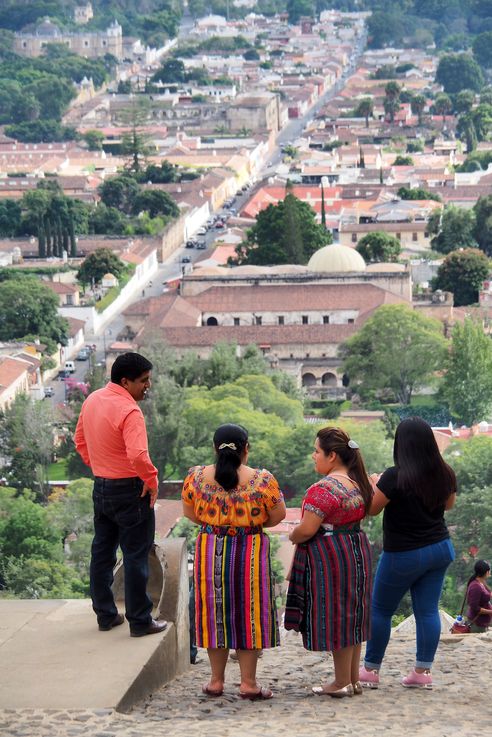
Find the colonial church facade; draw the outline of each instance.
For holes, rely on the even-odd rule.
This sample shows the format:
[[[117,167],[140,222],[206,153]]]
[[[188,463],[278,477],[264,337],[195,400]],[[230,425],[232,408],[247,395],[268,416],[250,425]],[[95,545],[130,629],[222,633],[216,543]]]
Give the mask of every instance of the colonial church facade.
[[[31,57],[39,56],[44,53],[45,45],[53,43],[64,44],[74,53],[83,57],[92,58],[103,56],[108,53],[119,59],[123,59],[123,41],[122,28],[116,20],[104,31],[87,31],[76,33],[63,31],[47,17],[32,33],[19,32],[15,34],[14,45],[14,52],[20,55]]]

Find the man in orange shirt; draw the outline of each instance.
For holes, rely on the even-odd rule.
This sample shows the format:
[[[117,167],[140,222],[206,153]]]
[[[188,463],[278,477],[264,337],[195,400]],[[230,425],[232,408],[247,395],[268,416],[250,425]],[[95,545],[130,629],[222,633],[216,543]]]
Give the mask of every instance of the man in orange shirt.
[[[111,588],[117,548],[119,544],[123,554],[125,584],[125,607],[131,635],[135,637],[162,632],[168,623],[151,619],[152,602],[146,591],[148,576],[148,556],[154,540],[155,530],[154,506],[158,491],[157,470],[149,458],[145,420],[137,403],[144,399],[151,385],[151,362],[138,353],[126,353],[117,357],[111,369],[111,380],[105,387],[90,394],[83,403],[75,433],[75,446],[85,463],[90,466],[95,477],[93,495],[95,533],[91,549],[90,582],[91,595],[100,630],[107,631],[124,622],[124,616],[118,613]]]

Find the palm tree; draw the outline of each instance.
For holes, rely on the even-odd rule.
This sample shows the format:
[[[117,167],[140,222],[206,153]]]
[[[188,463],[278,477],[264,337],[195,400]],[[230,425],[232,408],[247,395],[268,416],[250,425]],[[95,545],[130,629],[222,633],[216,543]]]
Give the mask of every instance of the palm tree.
[[[441,93],[436,96],[434,104],[435,111],[438,115],[442,115],[443,119],[443,129],[444,127],[446,114],[452,110],[452,102],[449,96],[445,93]]]
[[[422,125],[423,117],[423,113],[426,106],[426,98],[422,95],[415,95],[411,100],[411,109],[414,115],[418,115],[418,123],[420,127]]]
[[[390,116],[390,121],[393,125],[395,115],[400,109],[399,99],[401,91],[401,87],[396,81],[389,81],[385,87],[385,96],[384,107],[386,114]]]
[[[366,97],[361,99],[356,109],[356,114],[359,118],[361,116],[365,118],[367,129],[369,126],[369,117],[372,117],[373,113],[374,107],[373,99],[370,97]]]

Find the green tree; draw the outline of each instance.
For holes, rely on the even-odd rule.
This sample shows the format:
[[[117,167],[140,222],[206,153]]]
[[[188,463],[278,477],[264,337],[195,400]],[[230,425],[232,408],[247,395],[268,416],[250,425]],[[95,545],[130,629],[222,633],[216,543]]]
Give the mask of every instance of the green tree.
[[[23,337],[30,334],[45,335],[57,342],[66,343],[68,332],[68,324],[65,319],[58,315],[58,298],[51,290],[35,277],[21,277],[14,280],[8,280],[1,285],[0,294],[0,340],[6,341]]]
[[[154,164],[150,164],[143,170],[139,176],[139,181],[143,182],[160,183],[166,183],[179,181],[181,177],[180,176],[179,168],[168,161],[164,159],[159,165]]]
[[[88,147],[90,151],[95,151],[102,150],[102,144],[105,138],[104,134],[100,130],[92,129],[87,131],[83,134],[83,138]]]
[[[21,207],[17,201],[9,199],[0,200],[0,237],[13,237],[18,234],[21,220]]]
[[[121,259],[108,248],[99,248],[84,259],[77,274],[77,279],[83,284],[100,283],[105,274],[110,273],[119,279],[124,271],[125,267]]]
[[[298,23],[299,19],[303,16],[315,17],[315,5],[313,0],[287,0],[287,10],[289,18],[288,19],[290,24],[294,25]]]
[[[478,62],[482,67],[489,68],[492,66],[492,31],[489,30],[479,34],[474,38],[472,46],[474,56]]]
[[[88,586],[81,581],[75,571],[63,563],[63,537],[61,531],[53,524],[47,507],[34,503],[32,493],[26,490],[17,493],[12,489],[3,487],[0,497],[0,579],[9,597],[32,598],[73,598],[88,595]]]
[[[319,248],[332,242],[331,233],[323,226],[317,224],[314,210],[308,204],[303,202],[289,192],[285,198],[276,205],[270,205],[259,213],[255,224],[247,233],[247,239],[236,247],[237,262],[241,264],[275,264],[296,263],[305,264],[314,252]]]
[[[475,247],[476,243],[474,236],[475,219],[473,211],[452,205],[447,205],[443,210],[436,208],[429,218],[428,225],[428,233],[433,236],[431,240],[431,245],[433,249],[441,253],[446,254],[461,248]]]
[[[395,237],[381,231],[377,231],[366,235],[357,243],[356,249],[361,255],[367,263],[386,262],[398,262],[401,251],[401,245],[399,240]]]
[[[453,105],[450,97],[445,93],[441,93],[436,96],[434,103],[434,108],[437,115],[442,115],[443,121],[443,125],[444,127],[446,115],[451,112]]]
[[[454,296],[454,305],[459,306],[472,304],[478,302],[478,292],[483,281],[488,277],[490,270],[490,262],[486,255],[478,249],[468,248],[449,253],[440,266],[433,282],[433,288],[451,292]]]
[[[365,97],[360,100],[355,110],[356,117],[364,117],[366,127],[369,127],[369,117],[372,117],[374,109],[374,103],[372,97]]]
[[[52,407],[45,402],[33,401],[26,395],[20,394],[0,416],[0,456],[6,460],[3,470],[11,485],[17,489],[28,488],[33,490],[41,499],[47,495],[47,467],[51,462],[55,447],[53,431],[54,420]]]
[[[147,189],[137,194],[133,202],[133,213],[137,214],[145,210],[153,218],[159,215],[170,217],[177,217],[179,213],[178,207],[174,201],[168,193],[157,189]]]
[[[400,101],[401,86],[395,81],[389,81],[385,87],[385,95],[384,106],[385,112],[389,117],[392,124],[394,123],[395,115],[400,109]]]
[[[473,106],[475,99],[475,94],[473,90],[465,89],[459,92],[455,97],[454,104],[454,108],[457,113],[469,113]]]
[[[470,575],[473,564],[472,547],[478,548],[475,557],[489,559],[492,555],[491,543],[492,539],[492,518],[490,512],[492,500],[492,465],[491,460],[492,438],[481,434],[464,441],[454,441],[445,452],[445,458],[452,466],[456,473],[459,492],[458,502],[448,516],[448,522],[453,530],[453,544],[456,550],[456,559],[453,566],[458,582],[464,584]]]
[[[488,86],[483,88],[482,89],[480,93],[480,103],[482,103],[492,105],[492,87]]]
[[[65,110],[71,101],[76,95],[74,86],[69,80],[46,74],[31,83],[24,88],[24,92],[31,95],[38,101],[40,106],[39,117],[46,120],[60,120]]]
[[[402,154],[395,156],[395,159],[392,164],[394,166],[411,166],[415,163],[414,162],[412,157],[407,155],[400,155]]]
[[[458,417],[459,421],[471,426],[489,416],[492,405],[492,343],[490,339],[484,332],[482,323],[467,316],[462,324],[457,323],[453,330],[451,345],[446,365],[446,371],[443,387],[443,392],[449,404],[451,411]]]
[[[260,56],[257,50],[255,49],[247,49],[243,55],[244,59],[250,61],[256,61],[260,60]]]
[[[442,85],[446,93],[457,93],[465,89],[472,90],[478,92],[483,87],[484,81],[482,71],[471,55],[463,53],[461,54],[447,54],[441,57],[436,72],[436,82]]]
[[[488,140],[489,133],[492,129],[492,105],[484,103],[480,103],[472,112],[471,115],[476,133],[477,141],[483,141]]]
[[[403,200],[427,200],[442,201],[439,195],[420,187],[412,188],[402,187],[398,190],[397,195]]]
[[[117,209],[111,206],[108,207],[104,202],[100,202],[97,206],[92,209],[88,218],[88,232],[93,234],[120,235],[125,233],[125,229],[127,225],[127,221],[124,215]]]
[[[137,181],[129,173],[118,175],[109,179],[105,180],[98,190],[102,201],[107,208],[114,208],[126,214],[130,214],[133,210],[135,199],[141,191]]]
[[[340,354],[343,359],[343,370],[350,378],[350,386],[355,390],[367,394],[390,391],[395,399],[404,404],[409,404],[413,393],[417,388],[426,384],[431,380],[434,372],[441,366],[445,353],[446,341],[442,334],[442,326],[438,321],[427,318],[405,305],[387,305],[379,308],[357,333],[341,346]]]
[[[170,58],[165,61],[157,72],[153,75],[152,80],[153,82],[172,83],[183,83],[185,80],[185,70],[184,63],[179,59]]]
[[[471,112],[459,116],[456,130],[457,136],[466,143],[467,153],[473,152],[477,145],[478,141],[473,117]]]
[[[481,196],[474,205],[475,223],[474,235],[480,249],[488,255],[492,255],[492,195]]]
[[[423,120],[423,114],[427,104],[426,98],[422,95],[414,95],[411,99],[411,109],[414,115],[418,115],[418,122],[421,127]]]
[[[5,134],[10,137],[25,143],[37,143],[42,142],[49,143],[54,142],[75,140],[77,137],[77,131],[73,128],[69,126],[62,126],[58,121],[50,119],[39,119],[6,126],[5,129]]]
[[[68,549],[64,560],[75,569],[78,575],[88,588],[89,576],[90,551],[93,534],[93,507],[92,494],[93,484],[92,479],[79,478],[75,481],[71,482],[65,490],[55,498],[51,497],[47,510],[50,524],[53,528],[60,531],[62,539],[75,536],[67,546]]]
[[[388,9],[392,12],[385,12],[378,9],[373,11],[371,15],[367,20],[368,40],[368,47],[375,49],[397,44],[401,41],[403,35],[402,18],[396,7],[388,6]]]
[[[58,530],[49,525],[46,507],[36,503],[27,496],[23,496],[14,500],[6,517],[2,524],[2,531],[1,550],[2,556],[9,557],[44,558],[61,561],[61,541]]]

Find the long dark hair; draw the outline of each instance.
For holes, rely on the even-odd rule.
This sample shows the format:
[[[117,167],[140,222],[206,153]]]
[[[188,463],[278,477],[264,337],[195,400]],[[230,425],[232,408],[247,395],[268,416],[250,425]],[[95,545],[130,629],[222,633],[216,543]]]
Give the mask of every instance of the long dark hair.
[[[491,570],[491,566],[487,561],[483,560],[477,560],[474,565],[474,573],[469,579],[467,583],[467,589],[472,582],[478,577],[484,576],[487,572]]]
[[[248,432],[244,427],[234,424],[223,424],[215,431],[213,439],[216,455],[215,473],[214,477],[217,482],[224,490],[228,491],[237,487],[239,479],[238,470],[242,462],[246,448],[248,447]]]
[[[419,417],[412,417],[401,421],[396,430],[393,455],[398,474],[397,481],[398,488],[419,498],[427,508],[432,510],[444,504],[450,495],[456,491],[456,477],[452,468],[443,460],[430,425]]]
[[[334,451],[346,467],[349,475],[357,486],[360,491],[364,501],[366,515],[372,499],[372,487],[359,448],[353,448],[349,446],[350,438],[346,432],[340,428],[336,427],[328,427],[320,430],[317,434],[320,449],[327,455]]]

